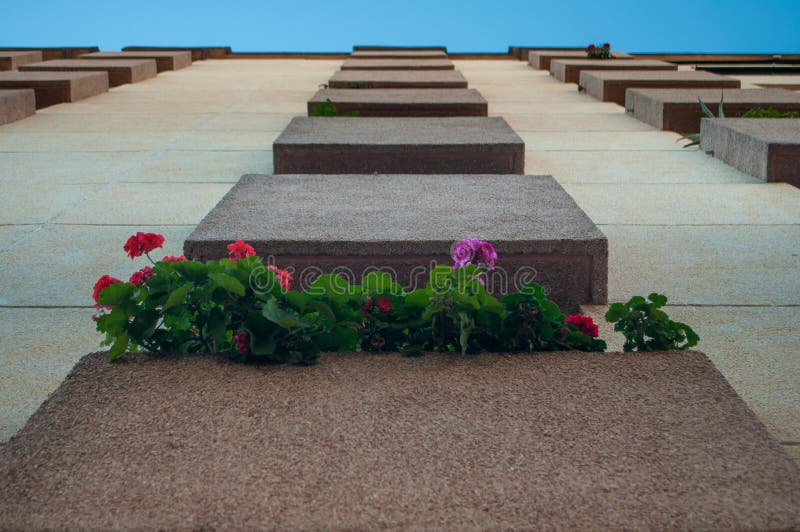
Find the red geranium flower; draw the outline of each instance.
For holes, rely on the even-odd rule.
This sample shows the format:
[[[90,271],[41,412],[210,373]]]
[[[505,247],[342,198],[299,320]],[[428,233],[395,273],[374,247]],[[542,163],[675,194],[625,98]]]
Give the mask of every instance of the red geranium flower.
[[[186,259],[184,255],[176,256],[171,255],[167,255],[162,258],[162,262],[166,262],[171,263],[185,261]]]
[[[153,276],[153,272],[151,266],[146,266],[138,271],[132,274],[129,280],[130,283],[136,286],[140,286],[148,279]]]
[[[608,43],[604,43],[603,46],[605,48],[610,49],[610,44]]]
[[[247,354],[249,351],[249,334],[245,331],[239,331],[233,335],[232,343],[238,352],[243,355]]]
[[[373,302],[372,298],[367,298],[364,302],[363,306],[362,307],[362,315],[367,316],[371,310],[373,306]]]
[[[577,314],[566,317],[565,322],[573,325],[581,332],[590,337],[595,338],[599,336],[599,329],[591,317],[578,314]]]
[[[594,44],[590,44],[587,49],[591,51],[595,50],[596,46]]]
[[[241,240],[240,240],[228,245],[227,248],[229,252],[229,259],[234,262],[236,262],[241,259],[255,255],[255,251],[253,247]]]
[[[129,238],[123,248],[132,259],[140,256],[144,253],[148,253],[153,250],[162,247],[165,239],[162,235],[153,233],[146,233],[138,232]]]
[[[293,276],[286,270],[280,269],[273,265],[268,265],[267,269],[274,272],[277,279],[281,287],[285,290],[289,290],[291,285],[291,281],[293,280]]]
[[[387,299],[382,298],[377,300],[377,305],[381,312],[386,313],[387,313],[391,312],[392,308],[392,306],[391,302]]]
[[[103,289],[113,284],[120,283],[123,281],[108,275],[104,275],[98,279],[93,288],[93,292],[92,296],[95,302],[95,303],[99,303],[99,296]]]

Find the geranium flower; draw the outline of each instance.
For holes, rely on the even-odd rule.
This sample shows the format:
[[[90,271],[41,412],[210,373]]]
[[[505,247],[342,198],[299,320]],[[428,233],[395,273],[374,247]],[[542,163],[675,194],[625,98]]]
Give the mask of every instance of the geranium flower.
[[[579,314],[566,316],[565,322],[573,325],[581,332],[590,337],[595,338],[599,336],[599,327],[595,324],[590,316],[586,316]]]
[[[162,247],[165,240],[163,235],[152,233],[146,233],[138,232],[129,238],[123,248],[132,259],[141,256],[141,255]]]
[[[229,252],[229,259],[234,262],[236,262],[241,259],[255,255],[255,251],[253,247],[241,240],[235,242],[228,245],[227,248]]]
[[[94,301],[99,304],[99,296],[103,289],[113,284],[120,283],[123,281],[108,275],[104,275],[98,279],[93,288],[93,292],[92,296]]]
[[[245,331],[239,331],[233,335],[232,342],[238,353],[244,355],[249,352],[249,334]]]
[[[387,299],[383,298],[377,300],[377,305],[380,311],[384,313],[388,313],[392,311],[392,306],[391,302]]]
[[[275,272],[275,276],[279,283],[281,287],[285,290],[289,290],[291,285],[291,281],[293,280],[293,276],[286,270],[280,269],[273,265],[268,265],[267,268],[269,270]]]
[[[153,272],[151,266],[146,266],[138,271],[132,274],[129,280],[130,283],[136,286],[140,286],[148,279],[153,276]]]
[[[186,257],[184,255],[176,256],[170,255],[166,255],[168,256],[164,256],[161,260],[162,262],[173,263],[177,262],[186,261]]]
[[[453,252],[453,258],[454,262],[453,269],[466,266],[472,264],[479,266],[485,266],[490,269],[494,269],[497,254],[492,245],[488,242],[479,240],[475,238],[469,238],[455,244]]]

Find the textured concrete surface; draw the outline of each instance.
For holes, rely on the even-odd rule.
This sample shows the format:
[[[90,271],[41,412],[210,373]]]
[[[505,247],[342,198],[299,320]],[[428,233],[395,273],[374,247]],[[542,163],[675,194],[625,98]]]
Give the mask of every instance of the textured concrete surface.
[[[434,51],[447,53],[447,48],[444,46],[398,46],[376,45],[353,45],[353,52],[371,51],[388,52],[386,51],[393,52],[399,51],[410,52],[421,52]]]
[[[715,119],[703,118],[701,124],[701,148],[715,157],[746,173],[770,182],[786,182],[800,187],[800,119],[753,119],[737,118]]]
[[[379,89],[363,90],[341,89],[321,89],[308,102],[308,115],[319,105],[330,100],[336,108],[339,114],[358,112],[361,117],[381,116],[488,116],[488,104],[478,91],[471,89]]]
[[[274,255],[281,264],[293,264],[299,271],[304,266],[332,269],[345,264],[355,275],[353,282],[358,283],[364,269],[390,267],[403,287],[427,281],[427,274],[414,269],[432,262],[448,263],[453,242],[472,236],[492,242],[500,255],[504,256],[504,269],[495,291],[505,293],[519,284],[523,274],[550,288],[551,297],[568,308],[588,301],[606,301],[607,265],[607,244],[603,235],[550,176],[478,175],[376,175],[344,176],[278,175],[272,176],[245,176],[188,237],[184,249],[186,256],[205,260],[227,256],[227,244],[240,238],[250,243],[261,256]],[[440,198],[459,197],[458,201],[443,209]],[[386,190],[392,190],[393,202],[381,202]]]
[[[328,82],[329,87],[346,89],[359,88],[467,88],[467,81],[461,73],[455,70],[419,71],[394,71],[390,70],[374,71],[354,70],[350,71],[340,70],[333,75]]]
[[[76,58],[83,54],[100,51],[97,46],[84,46],[80,47],[0,47],[0,51],[32,51],[42,53],[42,60],[63,59]]]
[[[17,70],[19,66],[42,61],[42,51],[4,51],[0,50],[0,71],[4,71]]]
[[[28,64],[20,67],[20,71],[40,71],[49,72],[53,71],[70,72],[85,72],[102,71],[108,73],[110,86],[114,87],[129,83],[135,83],[157,76],[157,70],[155,61],[151,59],[114,59],[100,60],[67,59],[63,60],[55,60]]]
[[[503,355],[402,357],[398,355],[330,354],[316,367],[274,367],[234,365],[209,357],[154,359],[141,356],[121,364],[109,364],[100,352],[82,359],[66,381],[14,439],[0,450],[0,528],[289,528],[571,529],[793,529],[800,526],[800,471],[704,355],[693,351],[646,354],[592,354],[569,352],[508,356]],[[242,494],[261,493],[242,505]]]
[[[666,294],[672,303],[684,305],[745,306],[779,306],[796,305],[800,294],[800,285],[797,281],[797,272],[800,267],[800,228],[796,225],[657,225],[620,224],[599,226],[609,239],[609,298],[613,301],[627,300],[634,295],[646,295],[656,290]]]
[[[713,346],[708,355],[777,439],[784,444],[788,452],[795,446],[791,444],[800,440],[800,411],[796,408],[800,398],[800,388],[797,384],[800,377],[800,357],[796,356],[796,347],[800,342],[800,330],[795,326],[800,316],[800,308],[795,306],[775,307],[696,307],[668,306],[667,311],[672,319],[691,324],[706,345]],[[622,336],[613,332],[613,327],[601,324],[601,335],[612,340],[609,345],[612,350],[622,348]],[[600,324],[607,307],[584,307]],[[762,346],[766,338],[775,350],[765,351]]]
[[[445,58],[423,59],[405,59],[391,58],[371,59],[354,58],[345,60],[341,66],[341,70],[411,70],[415,71],[422,70],[453,70],[454,66],[452,62]]]
[[[102,338],[95,330],[94,323],[87,319],[87,309],[39,308],[0,308],[0,343],[3,347],[3,364],[0,370],[0,440],[5,442],[22,427],[29,416],[33,414],[47,396],[42,390],[55,390],[83,353],[95,350]],[[43,332],[33,335],[30,330]]]
[[[130,51],[141,52],[166,51],[170,52],[179,51],[189,51],[193,61],[197,61],[211,59],[220,59],[231,53],[232,51],[230,46],[207,46],[191,47],[169,46],[138,46],[135,45],[122,48],[122,51],[126,52]]]
[[[798,408],[797,308],[800,298],[796,277],[800,244],[797,221],[800,210],[794,189],[781,184],[767,184],[695,149],[675,150],[677,134],[665,134],[655,137],[634,133],[615,133],[627,122],[638,122],[618,106],[556,89],[564,86],[545,73],[533,70],[525,63],[457,61],[456,66],[488,100],[492,114],[504,114],[526,140],[526,174],[553,174],[610,239],[609,299],[620,300],[658,290],[670,297],[669,315],[693,325],[701,334],[701,346],[792,456],[799,459],[800,423]],[[529,138],[519,125],[528,123],[526,130],[536,131],[538,116],[549,115],[548,132],[572,132],[581,143]],[[607,329],[602,333],[613,348],[621,348],[622,336]],[[570,117],[593,115],[592,134],[586,134],[586,119]],[[607,135],[594,134],[602,119],[607,118]],[[599,313],[592,312],[599,324],[606,307]],[[531,150],[533,140],[538,140],[540,147]],[[723,190],[727,185],[735,188],[729,193]]]
[[[356,50],[350,55],[354,58],[389,58],[412,59],[420,59],[447,58],[446,52],[441,50]]]
[[[556,59],[551,61],[550,68],[550,74],[559,81],[567,83],[579,83],[580,75],[583,70],[601,71],[610,70],[614,71],[619,70],[631,70],[646,71],[677,70],[677,65],[661,61],[651,60],[626,60],[622,61],[614,59],[609,60],[597,59],[587,59]]]
[[[14,90],[0,89],[0,126],[23,119],[33,115],[36,110],[35,93],[32,89]]]
[[[92,332],[90,286],[99,275],[108,273],[124,279],[143,263],[128,260],[121,248],[126,237],[139,229],[166,233],[169,253],[177,253],[193,226],[58,225],[54,216],[68,216],[77,207],[90,219],[132,217],[141,211],[162,220],[149,203],[162,183],[176,213],[205,215],[211,193],[195,196],[196,186],[179,195],[171,184],[235,183],[243,173],[270,173],[273,159],[265,139],[283,129],[293,116],[306,114],[308,98],[339,68],[341,61],[256,60],[240,61],[207,60],[176,72],[164,72],[148,82],[122,86],[83,101],[41,109],[35,116],[1,127],[0,132],[28,133],[25,142],[4,142],[0,150],[0,196],[14,196],[14,217],[0,224],[1,326],[12,332],[2,338],[0,402],[13,407],[2,412],[5,438],[23,425],[31,411],[52,392],[69,363],[98,344]],[[619,299],[656,290],[670,296],[670,315],[700,330],[701,346],[768,428],[799,459],[800,423],[798,416],[798,330],[797,250],[800,246],[796,217],[786,185],[760,183],[760,191],[741,186],[761,181],[695,149],[676,149],[677,134],[641,131],[644,125],[615,104],[596,101],[520,61],[457,61],[456,66],[489,102],[491,114],[505,116],[513,128],[542,135],[528,138],[540,146],[526,152],[526,173],[551,174],[568,189],[591,216],[609,223],[599,228],[609,237],[612,298]],[[60,212],[28,213],[17,204],[46,207],[47,200],[64,206]],[[48,151],[29,148],[59,132],[69,151],[52,142]],[[137,202],[136,189],[118,187],[123,183],[147,183],[155,189],[141,188],[148,201]],[[102,132],[81,142],[65,141],[67,132]],[[74,320],[38,318],[47,313],[74,313]],[[682,216],[691,216],[687,223],[721,221],[729,225],[682,225]],[[44,191],[47,185],[68,195],[62,200]],[[72,305],[76,309],[40,309],[49,305]],[[739,77],[743,80],[768,82],[770,77]],[[95,194],[105,194],[109,202],[91,201]],[[657,209],[676,209],[671,220]],[[686,201],[706,212],[690,213]],[[125,194],[106,195],[106,185]],[[158,143],[145,140],[151,134],[161,135]],[[738,191],[723,193],[723,185],[732,185]],[[549,142],[547,135],[561,132],[560,138]],[[377,213],[394,196],[374,207]],[[48,339],[57,330],[57,345]],[[719,186],[685,188],[688,184]],[[31,219],[47,221],[28,226]],[[569,188],[574,184],[598,188]]]
[[[534,50],[528,53],[528,63],[534,68],[549,71],[552,60],[565,59],[587,59],[587,52],[583,50]],[[612,56],[616,59],[633,59],[633,56],[617,51],[612,51]]]
[[[192,65],[192,54],[188,51],[124,51],[122,52],[98,52],[82,55],[81,59],[101,60],[116,59],[151,59],[156,61],[158,72],[173,70],[178,70]]]
[[[600,71],[584,70],[580,75],[580,85],[587,94],[602,101],[609,101],[625,106],[626,90],[635,88],[696,88],[739,89],[741,82],[737,79],[701,71],[657,71],[653,72],[645,71]]]
[[[296,117],[273,143],[275,173],[284,174],[404,174],[523,174],[525,143],[501,117],[416,117],[408,118],[358,117]]]
[[[0,72],[0,89],[34,89],[37,109],[41,109],[58,103],[73,102],[106,92],[110,86],[107,72]]]
[[[674,131],[683,134],[696,133],[700,131],[700,121],[705,116],[699,104],[701,99],[716,116],[720,102],[722,102],[724,115],[729,118],[738,117],[755,108],[774,108],[784,112],[800,112],[800,93],[781,89],[684,89],[631,89],[626,91],[626,111],[639,120],[659,129]]]
[[[768,75],[736,75],[747,88],[782,88],[795,91],[800,90],[800,75],[782,75],[778,76]]]

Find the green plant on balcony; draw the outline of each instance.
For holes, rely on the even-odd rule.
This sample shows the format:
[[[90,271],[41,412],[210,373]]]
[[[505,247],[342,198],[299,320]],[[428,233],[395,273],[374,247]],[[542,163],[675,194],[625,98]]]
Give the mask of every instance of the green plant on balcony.
[[[360,116],[360,111],[352,111],[340,114],[330,99],[326,99],[323,103],[317,105],[311,110],[310,116],[315,117],[334,117],[338,116],[349,117],[356,117]]]
[[[720,102],[718,106],[718,116],[716,116],[702,100],[703,99],[698,98],[699,103],[704,114],[709,118],[725,118],[723,108],[724,98],[724,94],[720,97]],[[700,133],[697,133],[688,135],[682,136],[675,142],[682,140],[688,140],[689,142],[682,147],[685,148],[700,145],[701,137]]]

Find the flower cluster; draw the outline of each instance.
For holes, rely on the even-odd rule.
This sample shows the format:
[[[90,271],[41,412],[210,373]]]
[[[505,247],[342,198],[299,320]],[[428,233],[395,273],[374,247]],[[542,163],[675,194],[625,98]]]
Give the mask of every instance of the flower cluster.
[[[153,233],[146,233],[138,232],[128,239],[123,248],[132,260],[136,258],[162,247],[165,239],[162,235]]]
[[[605,43],[601,46],[598,46],[591,44],[586,48],[587,58],[592,59],[612,59],[610,48],[611,48],[609,43]]]
[[[149,266],[145,266],[140,270],[131,275],[129,282],[137,287],[142,285],[145,281],[153,276],[153,269]]]
[[[245,331],[239,331],[233,335],[232,342],[235,348],[239,354],[244,355],[248,354],[249,350],[249,345],[250,341],[249,334]]]
[[[367,298],[364,303],[362,309],[362,314],[367,317],[373,309],[377,309],[381,313],[387,314],[392,311],[392,305],[391,301],[385,298],[379,298],[376,302],[371,298]]]
[[[156,249],[163,247],[165,240],[162,234],[138,232],[127,239],[123,249],[131,259],[144,255],[150,258],[149,253]],[[229,258],[233,263],[248,257],[255,256],[254,247],[241,240],[228,244]],[[123,281],[109,275],[103,275],[93,284],[92,297],[96,304],[96,308],[100,309],[99,298],[101,291],[109,286]],[[155,274],[152,266],[145,266],[131,275],[128,282],[137,288],[143,286],[148,279],[152,278]],[[278,268],[273,265],[268,265],[267,269],[275,273],[275,277],[281,287],[285,290],[290,290],[293,277],[289,271]],[[160,262],[167,263],[176,263],[188,260],[184,255],[165,255]],[[111,305],[106,305],[106,309],[111,309]],[[154,266],[158,264],[150,259]]]
[[[268,265],[267,269],[274,272],[277,280],[281,287],[285,290],[290,290],[293,277],[288,271],[278,268],[273,265]]]
[[[452,256],[454,262],[453,269],[464,267],[470,265],[482,266],[491,270],[494,269],[497,258],[497,254],[493,246],[488,242],[479,240],[475,238],[469,238],[455,244]]]
[[[256,255],[254,248],[250,245],[241,240],[235,242],[228,245],[227,247],[229,254],[229,259],[234,262],[236,262],[242,259]]]
[[[599,335],[599,327],[595,324],[590,316],[585,316],[580,314],[576,314],[565,317],[565,323],[572,324],[582,333],[592,338],[597,338]]]

